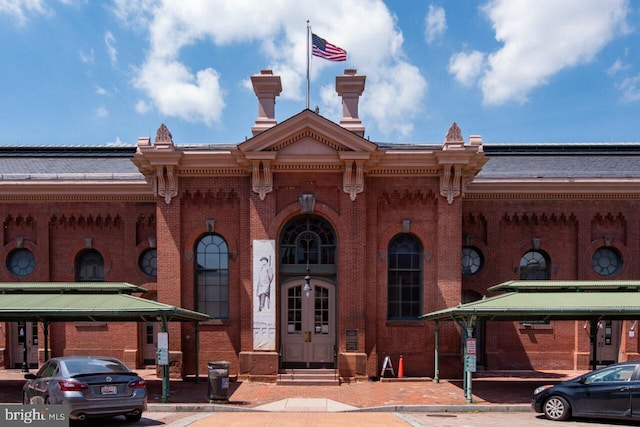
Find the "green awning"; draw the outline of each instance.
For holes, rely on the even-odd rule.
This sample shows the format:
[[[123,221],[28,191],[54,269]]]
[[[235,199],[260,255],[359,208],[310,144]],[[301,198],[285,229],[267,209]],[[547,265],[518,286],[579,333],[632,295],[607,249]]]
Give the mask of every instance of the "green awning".
[[[125,294],[112,293],[108,294],[26,293],[12,293],[10,294],[0,294],[0,321],[38,321],[42,322],[75,321],[138,321],[155,322],[164,318],[168,321],[203,321],[210,320],[209,315]]]
[[[425,320],[441,321],[446,320],[464,320],[473,316],[480,320],[544,321],[555,320],[591,320],[595,319],[626,320],[640,319],[640,291],[590,292],[562,291],[560,292],[511,292],[488,298],[425,314],[420,317]]]
[[[68,292],[85,293],[142,293],[147,292],[147,289],[125,282],[0,282],[0,294],[7,293],[22,293],[26,292],[47,293],[70,293]]]
[[[488,288],[489,291],[528,291],[545,292],[568,291],[572,290],[577,292],[588,291],[640,291],[640,281],[636,280],[511,280]]]

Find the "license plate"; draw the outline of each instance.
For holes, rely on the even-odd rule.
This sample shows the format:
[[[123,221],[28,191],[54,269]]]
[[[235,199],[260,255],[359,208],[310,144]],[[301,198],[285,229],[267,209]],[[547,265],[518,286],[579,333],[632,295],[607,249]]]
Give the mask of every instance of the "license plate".
[[[115,385],[104,385],[106,386],[101,386],[100,390],[102,395],[113,395],[117,394],[117,386]]]

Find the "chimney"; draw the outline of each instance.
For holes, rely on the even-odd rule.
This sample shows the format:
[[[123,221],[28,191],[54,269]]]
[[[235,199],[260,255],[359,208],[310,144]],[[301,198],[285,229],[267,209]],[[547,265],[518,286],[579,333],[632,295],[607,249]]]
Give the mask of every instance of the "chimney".
[[[365,128],[358,116],[358,109],[359,97],[362,95],[365,85],[366,76],[357,75],[357,69],[345,69],[344,75],[336,77],[336,91],[342,98],[343,116],[340,122],[341,126],[350,131],[364,137]]]
[[[281,80],[279,76],[274,76],[271,70],[261,70],[259,75],[251,76],[252,85],[259,102],[258,109],[258,116],[252,129],[253,137],[276,125],[275,114],[275,98],[282,92]]]

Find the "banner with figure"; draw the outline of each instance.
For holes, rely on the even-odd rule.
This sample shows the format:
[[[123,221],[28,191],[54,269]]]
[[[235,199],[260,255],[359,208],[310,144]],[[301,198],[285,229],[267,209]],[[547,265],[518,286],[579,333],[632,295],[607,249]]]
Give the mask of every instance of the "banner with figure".
[[[276,260],[275,257],[275,240],[253,240],[253,346],[254,350],[276,350],[276,294],[275,271]]]

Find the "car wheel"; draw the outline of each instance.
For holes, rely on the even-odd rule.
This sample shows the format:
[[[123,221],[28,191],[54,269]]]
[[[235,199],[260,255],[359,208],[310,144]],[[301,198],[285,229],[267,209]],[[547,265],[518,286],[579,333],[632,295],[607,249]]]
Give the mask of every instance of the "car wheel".
[[[125,415],[125,417],[126,421],[131,422],[139,422],[142,416],[142,412],[140,412],[134,415]]]
[[[565,420],[569,418],[571,414],[571,410],[568,401],[564,398],[560,396],[555,395],[548,398],[545,402],[543,408],[544,413],[547,418],[551,420],[558,421]]]

